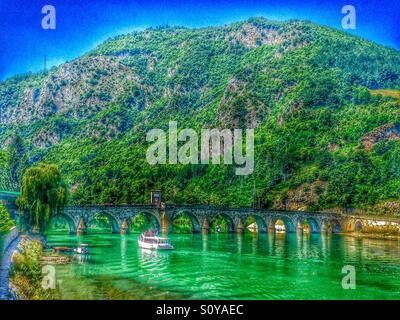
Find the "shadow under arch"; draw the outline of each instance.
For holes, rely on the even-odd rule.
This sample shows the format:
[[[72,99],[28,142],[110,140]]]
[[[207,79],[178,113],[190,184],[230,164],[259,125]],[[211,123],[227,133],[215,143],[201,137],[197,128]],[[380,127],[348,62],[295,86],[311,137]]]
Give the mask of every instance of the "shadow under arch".
[[[243,220],[243,224],[246,231],[247,229],[247,228],[253,219],[256,223],[258,228],[258,232],[264,233],[268,232],[268,224],[264,218],[259,215],[255,214],[250,214],[252,215],[246,216]]]
[[[62,223],[62,220],[67,223],[68,227],[69,230],[67,231],[71,234],[76,234],[77,229],[75,223],[71,217],[62,213],[54,215],[53,216],[47,231],[52,232],[57,232],[57,223],[60,222]]]
[[[336,220],[331,220],[329,223],[329,227],[331,227],[333,233],[338,233],[342,232],[343,229],[341,224],[340,221]]]
[[[355,226],[355,231],[357,232],[361,232],[363,228],[363,225],[361,220],[356,220],[355,223],[354,228]]]
[[[128,224],[129,222],[129,230],[134,233],[141,232],[150,229],[154,229],[154,228],[159,231],[161,230],[161,224],[157,216],[156,216],[150,212],[146,211],[141,211],[136,213],[135,214],[135,215],[129,219]]]
[[[295,222],[290,218],[287,216],[286,216],[283,215],[278,217],[273,220],[273,224],[274,228],[275,228],[277,221],[280,220],[284,223],[286,230],[286,232],[295,232],[296,228]]]
[[[216,223],[220,220],[224,220],[226,223],[227,230],[225,231],[228,233],[233,233],[235,230],[235,224],[232,218],[228,215],[224,213],[218,213],[218,214],[214,216],[209,219],[210,230],[213,232],[217,231],[216,230]]]
[[[113,233],[119,233],[119,224],[117,220],[110,214],[106,211],[98,211],[96,214],[89,218],[87,222],[86,223],[87,230],[93,233],[96,233],[96,229],[101,233],[107,232],[107,228],[108,229]],[[95,227],[92,227],[94,222],[96,222],[97,220],[98,226],[96,223]],[[108,218],[106,219],[103,218]]]
[[[311,217],[307,217],[301,221],[301,225],[302,223],[303,227],[306,222],[308,224],[310,228],[310,232],[313,233],[317,233],[321,232],[321,226],[319,222],[315,219]]]
[[[202,227],[198,219],[194,214],[187,210],[183,210],[175,213],[174,214],[171,218],[171,222],[173,227],[175,221],[181,217],[186,216],[190,219],[192,226],[192,233],[197,233],[201,232],[201,229]]]

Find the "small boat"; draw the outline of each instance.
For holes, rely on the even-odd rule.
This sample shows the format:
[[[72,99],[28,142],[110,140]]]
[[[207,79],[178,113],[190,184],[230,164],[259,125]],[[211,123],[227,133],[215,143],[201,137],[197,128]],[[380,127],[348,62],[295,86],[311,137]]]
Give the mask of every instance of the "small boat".
[[[73,248],[67,247],[53,247],[53,251],[56,253],[61,253],[72,252],[73,250]]]
[[[248,230],[253,233],[258,232],[258,226],[255,222],[253,223],[248,226],[247,227]]]
[[[78,248],[73,249],[74,252],[78,254],[85,255],[89,254],[89,252],[88,245],[86,244],[82,244],[77,247]]]
[[[146,231],[141,234],[138,240],[138,244],[140,248],[146,249],[167,250],[173,250],[174,248],[171,243],[169,238],[159,237],[157,232],[154,230],[149,230],[151,231]]]
[[[286,233],[286,227],[283,225],[276,225],[275,227],[276,233]]]

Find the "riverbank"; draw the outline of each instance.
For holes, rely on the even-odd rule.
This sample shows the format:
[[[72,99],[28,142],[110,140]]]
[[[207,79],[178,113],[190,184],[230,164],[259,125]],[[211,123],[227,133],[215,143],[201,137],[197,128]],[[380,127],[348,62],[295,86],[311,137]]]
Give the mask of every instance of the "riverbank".
[[[12,258],[15,251],[16,251],[22,238],[17,235],[9,244],[7,240],[7,246],[3,252],[2,258],[0,262],[0,300],[12,300],[16,298],[9,290],[9,273],[11,268],[12,262]]]
[[[21,239],[12,257],[12,263],[9,274],[9,288],[16,300],[50,300],[57,299],[58,295],[56,289],[50,291],[52,281],[50,268],[44,272],[44,266],[51,266],[57,264],[68,264],[70,261],[67,257],[45,253],[44,248],[45,241],[43,237],[35,236],[30,236],[24,235]],[[50,277],[47,279],[43,278],[46,276]]]
[[[375,239],[382,240],[396,240],[400,241],[400,235],[389,234],[375,233],[371,233],[353,232],[350,232],[346,233],[340,233],[341,235],[354,237],[357,238]]]

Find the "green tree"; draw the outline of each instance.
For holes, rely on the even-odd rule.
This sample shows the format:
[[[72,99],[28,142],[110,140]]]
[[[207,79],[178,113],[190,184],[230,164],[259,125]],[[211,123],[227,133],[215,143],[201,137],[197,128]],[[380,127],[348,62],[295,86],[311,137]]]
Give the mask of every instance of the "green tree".
[[[14,221],[10,218],[10,215],[8,211],[3,204],[3,203],[0,202],[0,234],[8,232],[14,225]]]
[[[23,176],[22,181],[21,196],[17,199],[17,203],[22,212],[21,220],[27,228],[36,227],[43,233],[46,229],[51,220],[52,216],[61,212],[66,202],[67,196],[67,189],[62,177],[61,172],[56,165],[44,164],[39,164],[36,166],[28,169]]]
[[[8,188],[12,190],[19,190],[20,182],[21,182],[21,178],[26,167],[26,160],[25,149],[23,141],[19,135],[15,135],[12,139],[10,144],[8,147],[9,158],[8,162],[9,174],[9,184]]]

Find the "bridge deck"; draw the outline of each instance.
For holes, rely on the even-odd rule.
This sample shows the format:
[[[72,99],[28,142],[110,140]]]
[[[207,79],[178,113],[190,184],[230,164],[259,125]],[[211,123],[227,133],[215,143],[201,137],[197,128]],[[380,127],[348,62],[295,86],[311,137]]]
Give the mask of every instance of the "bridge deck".
[[[13,196],[17,197],[20,196],[20,192],[11,191],[1,190],[0,191],[0,195]]]

